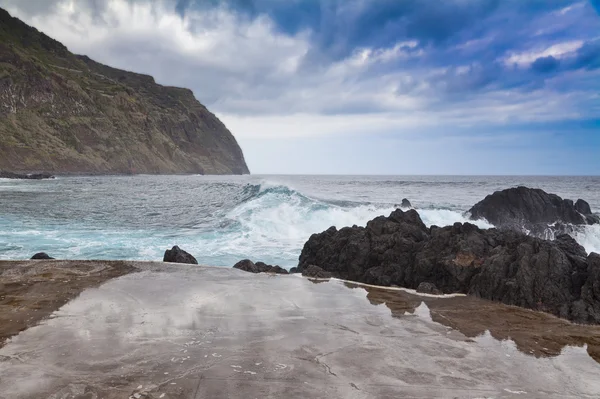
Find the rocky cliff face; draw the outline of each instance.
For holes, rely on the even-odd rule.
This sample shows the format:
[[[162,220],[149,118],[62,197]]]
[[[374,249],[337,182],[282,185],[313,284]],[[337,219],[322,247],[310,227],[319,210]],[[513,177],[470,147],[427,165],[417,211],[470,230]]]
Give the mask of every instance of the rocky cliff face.
[[[172,173],[239,174],[249,173],[242,152],[235,139],[220,120],[195,99],[191,90],[157,85],[152,77],[119,70],[98,63],[86,57],[71,54],[66,47],[0,9],[0,169],[22,172],[41,171],[56,173]]]

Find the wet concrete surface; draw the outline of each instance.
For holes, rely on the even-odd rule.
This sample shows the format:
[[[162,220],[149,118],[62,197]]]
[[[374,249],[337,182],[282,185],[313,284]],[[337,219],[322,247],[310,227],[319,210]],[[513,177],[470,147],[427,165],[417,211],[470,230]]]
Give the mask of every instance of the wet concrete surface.
[[[39,324],[11,338],[0,351],[0,399],[27,398],[77,399],[147,398],[392,398],[407,397],[430,398],[522,398],[527,397],[600,398],[600,364],[590,356],[598,353],[599,327],[579,326],[543,314],[470,298],[431,298],[412,295],[402,291],[358,286],[337,281],[315,283],[298,276],[255,275],[232,269],[180,265],[124,263],[122,267],[139,272],[116,277],[95,288],[86,289]]]
[[[38,323],[87,288],[99,285],[113,278],[133,272],[137,270],[131,263],[121,262],[105,262],[83,261],[74,262],[53,260],[54,261],[0,261],[0,348],[6,339]]]

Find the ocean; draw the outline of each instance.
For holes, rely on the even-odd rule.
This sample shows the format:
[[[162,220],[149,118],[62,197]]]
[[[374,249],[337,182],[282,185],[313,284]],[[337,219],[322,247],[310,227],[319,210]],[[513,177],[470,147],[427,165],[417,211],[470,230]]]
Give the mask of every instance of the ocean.
[[[0,259],[28,259],[36,252],[45,252],[59,259],[104,259],[161,260],[165,250],[176,245],[193,254],[201,264],[230,267],[241,259],[247,258],[288,268],[296,266],[302,247],[311,234],[320,232],[331,226],[365,225],[372,218],[392,212],[403,198],[408,198],[419,212],[425,224],[443,226],[468,220],[467,209],[494,191],[521,185],[541,189],[574,200],[581,198],[589,202],[594,212],[600,212],[600,177],[440,176],[167,176],[137,175],[132,176],[61,176],[51,180],[14,180],[0,179]],[[572,234],[588,252],[600,252],[600,225],[584,227]],[[485,221],[476,221],[480,227],[493,227]]]

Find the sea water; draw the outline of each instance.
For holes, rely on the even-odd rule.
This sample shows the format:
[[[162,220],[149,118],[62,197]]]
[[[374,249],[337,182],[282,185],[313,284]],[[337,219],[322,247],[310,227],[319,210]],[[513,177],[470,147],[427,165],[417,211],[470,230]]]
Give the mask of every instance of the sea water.
[[[201,264],[229,267],[244,258],[275,264],[288,268],[297,265],[298,257],[304,244],[311,234],[320,232],[331,226],[340,227],[365,224],[372,218],[392,212],[407,197],[419,212],[425,224],[441,226],[468,221],[468,208],[494,191],[521,185],[542,189],[574,200],[581,198],[589,202],[594,212],[600,212],[600,177],[512,177],[490,176],[176,176],[132,176],[72,176],[40,181],[0,179],[0,259],[27,259],[37,252],[46,252],[59,259],[108,259],[161,260],[165,249],[178,245],[195,256]],[[573,236],[589,251],[600,252],[600,226],[587,226],[574,232]],[[474,223],[484,228],[493,226],[482,220]]]

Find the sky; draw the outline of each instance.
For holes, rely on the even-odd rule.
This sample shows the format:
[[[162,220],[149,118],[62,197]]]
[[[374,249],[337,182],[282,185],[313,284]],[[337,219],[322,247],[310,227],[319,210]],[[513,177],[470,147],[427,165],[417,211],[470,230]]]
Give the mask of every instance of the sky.
[[[242,147],[252,174],[489,174],[600,175],[600,0],[151,0],[0,0],[1,7],[66,45],[73,52],[86,55],[110,66],[152,75],[161,84],[186,87],[227,125]]]

